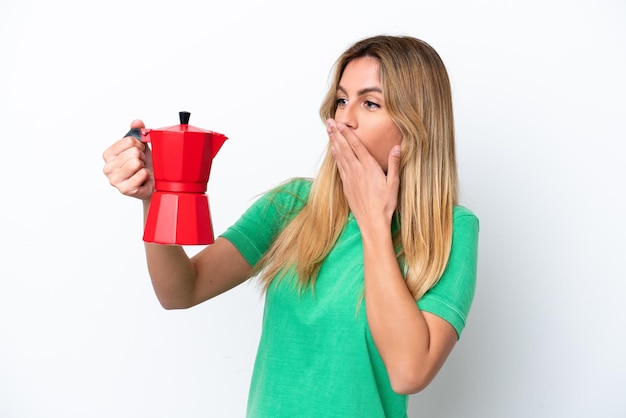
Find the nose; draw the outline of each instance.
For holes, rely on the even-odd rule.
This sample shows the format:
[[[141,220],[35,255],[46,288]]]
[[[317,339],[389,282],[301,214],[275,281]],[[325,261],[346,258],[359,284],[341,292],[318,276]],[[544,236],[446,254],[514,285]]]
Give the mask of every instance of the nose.
[[[340,123],[352,129],[357,129],[358,125],[355,106],[348,103],[336,109],[335,119],[337,123]]]

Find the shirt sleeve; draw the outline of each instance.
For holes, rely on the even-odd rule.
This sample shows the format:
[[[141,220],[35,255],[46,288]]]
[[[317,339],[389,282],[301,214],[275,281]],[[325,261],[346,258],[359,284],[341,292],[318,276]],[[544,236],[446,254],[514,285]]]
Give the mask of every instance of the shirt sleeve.
[[[285,225],[296,215],[306,202],[310,189],[310,180],[297,178],[289,181],[268,192],[255,201],[239,219],[220,236],[229,240],[238,250],[250,265],[254,266],[268,249],[273,241]]]
[[[428,291],[417,303],[421,310],[429,312],[438,316],[449,322],[455,329],[459,339],[465,326],[467,317],[473,300],[476,286],[479,220],[469,209],[457,205],[454,210],[453,223],[453,230],[451,250],[448,264],[442,276],[435,286]]]

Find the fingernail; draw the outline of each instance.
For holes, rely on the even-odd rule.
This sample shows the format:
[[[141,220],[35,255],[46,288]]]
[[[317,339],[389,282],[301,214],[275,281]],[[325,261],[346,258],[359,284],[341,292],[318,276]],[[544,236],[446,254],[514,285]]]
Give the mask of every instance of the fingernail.
[[[327,131],[330,133],[335,124],[333,120],[331,119],[327,119],[326,123],[327,127]]]
[[[400,146],[397,145],[392,148],[392,154],[395,156],[400,156],[401,154],[401,150]]]

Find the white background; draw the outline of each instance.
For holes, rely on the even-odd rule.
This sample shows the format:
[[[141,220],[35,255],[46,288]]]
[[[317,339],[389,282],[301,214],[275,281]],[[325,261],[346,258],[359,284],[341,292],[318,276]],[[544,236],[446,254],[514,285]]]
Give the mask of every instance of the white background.
[[[626,113],[626,5],[622,0],[426,1],[153,1],[4,0],[0,5],[0,239],[0,418],[76,417],[242,417],[259,333],[263,301],[254,284],[246,284],[212,301],[187,311],[163,311],[152,292],[143,257],[140,202],[120,195],[102,174],[102,151],[127,131],[130,120],[141,117],[153,129],[176,124],[179,110],[191,111],[191,124],[226,134],[230,138],[215,159],[209,184],[213,221],[217,234],[231,225],[259,193],[292,176],[313,176],[327,139],[317,113],[334,59],[352,42],[377,33],[406,34],[424,39],[437,49],[449,69],[454,93],[462,199],[481,219],[479,277],[476,297],[465,333],[438,377],[425,391],[410,398],[410,417],[626,417],[626,353],[624,348],[626,277],[625,133]]]

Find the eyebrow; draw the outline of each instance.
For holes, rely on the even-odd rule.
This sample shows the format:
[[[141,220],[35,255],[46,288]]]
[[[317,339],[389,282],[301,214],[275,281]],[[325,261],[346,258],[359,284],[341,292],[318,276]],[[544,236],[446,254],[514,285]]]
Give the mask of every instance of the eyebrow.
[[[357,96],[361,96],[366,94],[368,93],[375,92],[382,93],[382,89],[378,87],[367,87],[369,88],[364,88],[357,91]],[[342,86],[338,86],[338,90],[342,91],[343,93],[347,94],[347,92]]]

